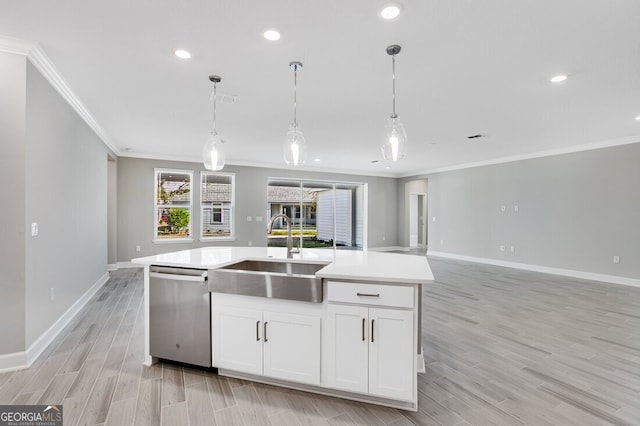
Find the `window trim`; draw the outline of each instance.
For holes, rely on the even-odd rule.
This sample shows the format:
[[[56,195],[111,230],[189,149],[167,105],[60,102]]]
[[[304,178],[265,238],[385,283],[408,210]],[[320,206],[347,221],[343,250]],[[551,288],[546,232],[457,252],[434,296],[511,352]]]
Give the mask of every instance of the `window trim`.
[[[176,169],[166,168],[154,168],[153,185],[153,221],[154,231],[152,242],[155,244],[188,243],[193,242],[193,196],[194,192],[193,181],[193,170]],[[158,175],[161,173],[165,173],[186,174],[190,177],[189,206],[176,206],[176,207],[188,209],[189,213],[189,223],[188,227],[189,231],[188,236],[179,238],[158,238],[158,225],[157,216],[158,208],[162,206],[157,203],[157,193]]]
[[[236,215],[235,200],[236,196],[235,173],[201,170],[199,178],[199,188],[200,192],[199,199],[200,223],[199,236],[199,241],[203,242],[220,241],[236,241]],[[204,207],[212,207],[211,203],[208,205],[204,204],[202,200],[203,196],[203,190],[202,186],[204,176],[212,176],[210,175],[230,177],[231,181],[230,219],[231,223],[230,235],[218,236],[203,236]],[[218,203],[221,209],[222,223],[224,223],[225,216],[223,203]]]

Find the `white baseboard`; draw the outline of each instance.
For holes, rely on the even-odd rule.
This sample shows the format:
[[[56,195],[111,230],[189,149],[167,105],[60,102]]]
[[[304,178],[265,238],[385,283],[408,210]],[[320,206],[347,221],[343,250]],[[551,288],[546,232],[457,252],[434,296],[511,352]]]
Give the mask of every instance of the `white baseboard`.
[[[16,352],[14,353],[0,355],[0,373],[22,369],[27,368],[27,352]]]
[[[406,251],[410,250],[406,247],[396,246],[389,246],[387,247],[379,247],[369,248],[366,250],[371,251],[381,252],[390,251],[397,251],[401,250]]]
[[[443,252],[431,251],[427,250],[427,256],[439,257],[492,265],[545,273],[583,279],[631,286],[640,287],[640,279],[610,275],[581,271],[559,268],[536,265],[505,261],[494,259],[469,256]]]
[[[27,357],[27,366],[30,366],[73,318],[95,294],[109,279],[108,271],[96,281],[68,310],[36,340],[26,351]]]
[[[107,271],[114,271],[118,269],[118,264],[116,263],[114,264],[108,264],[107,267]]]
[[[116,269],[131,268],[142,268],[145,266],[143,265],[130,262],[118,262],[117,265]]]

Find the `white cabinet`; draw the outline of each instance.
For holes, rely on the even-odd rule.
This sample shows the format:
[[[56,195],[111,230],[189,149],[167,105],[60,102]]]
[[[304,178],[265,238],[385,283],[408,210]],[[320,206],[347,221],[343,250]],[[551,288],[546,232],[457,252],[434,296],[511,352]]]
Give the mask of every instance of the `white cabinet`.
[[[242,308],[215,304],[212,308],[212,318],[213,366],[241,372],[303,383],[320,384],[320,317]]]
[[[367,306],[329,303],[327,307],[327,329],[324,334],[327,346],[323,366],[326,370],[326,385],[333,388],[383,397],[404,400],[413,400],[415,384],[414,310],[387,308],[375,306]],[[351,284],[345,283],[330,283],[329,292],[331,293],[331,284],[345,286],[338,291],[342,292]],[[335,301],[352,300],[345,292],[345,297],[336,298]],[[353,290],[365,295],[378,293],[363,293],[361,287]]]

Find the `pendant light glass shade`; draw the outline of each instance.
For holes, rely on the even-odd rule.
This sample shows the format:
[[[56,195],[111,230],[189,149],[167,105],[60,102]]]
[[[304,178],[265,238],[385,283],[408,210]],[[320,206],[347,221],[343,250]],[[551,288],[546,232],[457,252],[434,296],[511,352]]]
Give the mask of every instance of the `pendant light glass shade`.
[[[407,152],[407,135],[403,125],[398,117],[396,113],[395,103],[395,55],[400,52],[401,47],[397,45],[393,45],[386,48],[387,53],[392,56],[392,79],[393,83],[392,98],[392,113],[387,120],[385,127],[384,139],[381,146],[381,150],[384,160],[391,161],[397,161],[404,158]]]
[[[224,147],[224,143],[216,129],[216,112],[217,90],[217,83],[221,82],[221,77],[212,74],[209,79],[214,85],[214,92],[213,100],[214,104],[213,111],[213,129],[208,139],[203,148],[203,162],[206,169],[219,171],[223,169],[226,160],[226,156]]]
[[[298,126],[292,124],[289,129],[285,143],[284,150],[284,157],[286,164],[295,166],[303,164],[306,160],[306,142],[304,137]]]
[[[397,116],[395,117],[388,117],[385,129],[385,137],[381,148],[383,157],[385,160],[396,161],[402,159],[406,156],[406,146],[407,136],[403,125]]]
[[[217,133],[212,132],[203,148],[203,162],[206,169],[219,171],[223,169],[226,160],[226,156],[224,148],[224,143],[221,138]]]
[[[290,125],[286,140],[284,144],[284,159],[286,164],[295,166],[303,164],[306,160],[306,142],[303,134],[297,122],[297,71],[303,67],[301,62],[294,61],[289,64],[290,68],[294,70],[294,119],[292,124]]]

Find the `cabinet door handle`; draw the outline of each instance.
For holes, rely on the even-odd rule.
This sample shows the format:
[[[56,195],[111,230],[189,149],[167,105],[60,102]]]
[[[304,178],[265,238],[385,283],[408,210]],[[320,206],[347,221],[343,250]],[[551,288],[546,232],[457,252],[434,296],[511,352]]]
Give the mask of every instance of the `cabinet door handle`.
[[[361,293],[359,292],[358,291],[357,296],[362,297],[380,297],[380,295],[379,293],[377,294]]]
[[[374,340],[374,321],[376,321],[372,319],[371,322],[371,341],[373,344]]]
[[[267,334],[267,326],[268,322],[265,321],[263,327],[263,334],[265,344],[267,341],[268,343]]]
[[[256,324],[256,341],[260,341],[259,333],[259,329],[260,321],[257,321]]]
[[[366,320],[364,317],[362,320],[362,341],[364,341],[366,340],[365,335],[365,330]]]

